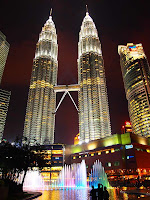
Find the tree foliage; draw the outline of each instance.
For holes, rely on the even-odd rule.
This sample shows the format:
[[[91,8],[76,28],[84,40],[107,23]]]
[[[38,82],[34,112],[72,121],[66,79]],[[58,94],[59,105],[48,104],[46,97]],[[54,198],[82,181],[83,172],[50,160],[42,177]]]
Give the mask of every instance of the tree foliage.
[[[45,166],[45,162],[42,155],[39,154],[41,153],[37,153],[33,152],[31,148],[28,143],[24,143],[23,146],[20,142],[16,141],[15,142],[13,145],[8,142],[4,141],[3,140],[0,144],[0,165],[1,179],[5,180],[9,180],[16,181],[19,176],[22,172],[24,172],[24,176],[22,181],[22,185],[27,172],[27,171],[29,168],[38,167],[39,169]],[[39,150],[41,149],[37,147],[38,151],[37,152],[41,151]]]

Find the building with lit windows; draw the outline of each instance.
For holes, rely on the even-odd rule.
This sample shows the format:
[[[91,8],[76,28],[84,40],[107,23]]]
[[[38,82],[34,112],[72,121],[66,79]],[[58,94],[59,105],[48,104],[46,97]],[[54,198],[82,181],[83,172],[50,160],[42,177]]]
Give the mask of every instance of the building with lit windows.
[[[84,159],[86,163],[88,175],[91,171],[91,169],[95,161],[98,160],[101,162],[106,172],[110,182],[112,182],[120,179],[122,181],[129,178],[137,178],[138,176],[142,177],[146,176],[150,176],[150,138],[148,138],[131,133],[127,133],[123,134],[114,134],[108,137],[100,139],[87,143],[76,145],[67,145],[65,149],[65,162],[68,164],[76,163],[80,163]]]
[[[119,45],[118,48],[118,52],[120,56],[120,61],[122,72],[126,94],[126,97],[128,101],[128,108],[132,127],[132,131],[136,134],[137,134],[148,137],[150,136],[150,71],[149,64],[143,49],[142,44],[138,44],[134,45],[133,43],[130,43],[126,45],[128,46]]]
[[[104,65],[102,54],[100,41],[99,39],[97,30],[92,18],[90,16],[88,12],[86,12],[86,16],[84,17],[79,35],[78,50],[78,84],[80,85],[80,89],[78,94],[79,110],[79,125],[80,139],[80,143],[89,142],[89,141],[99,139],[111,135],[111,131],[109,111],[106,83]]]
[[[35,56],[33,61],[33,65],[31,78],[27,104],[25,121],[24,126],[24,131],[23,136],[29,139],[31,145],[38,143],[42,145],[49,144],[54,144],[54,137],[55,115],[56,94],[53,88],[57,81],[57,73],[58,63],[57,59],[58,51],[57,37],[55,25],[52,19],[52,17],[50,14],[49,18],[44,25],[40,34],[38,42],[37,41]]]
[[[4,129],[7,115],[8,109],[10,98],[11,92],[4,90],[0,89],[0,141],[2,140],[3,136]]]
[[[38,150],[37,146],[32,146],[32,152],[33,150],[35,154],[36,153],[40,155],[43,155],[44,153],[44,159],[46,160],[46,164],[45,167],[42,168],[41,172],[41,176],[42,176],[44,180],[47,185],[53,185],[53,184],[57,179],[59,175],[59,173],[62,169],[64,165],[64,158],[65,148],[63,144],[54,144],[52,145],[41,145],[39,149]]]
[[[0,30],[0,82],[1,84],[2,77],[6,62],[9,50],[10,44],[6,41],[6,37]]]
[[[45,145],[54,143],[54,137],[55,115],[64,98],[68,94],[79,114],[79,121],[80,143],[88,142],[94,140],[106,137],[111,135],[111,131],[109,111],[107,92],[105,74],[100,42],[97,30],[93,21],[88,12],[86,12],[86,15],[82,23],[79,35],[78,52],[78,84],[69,85],[57,85],[57,72],[58,64],[57,59],[58,51],[57,38],[55,26],[51,15],[42,29],[39,38],[34,59],[29,92],[26,113],[23,136],[28,138],[31,145],[38,143],[42,145]],[[70,91],[78,92],[79,109],[77,106],[70,93]],[[64,92],[64,93],[56,108],[56,92]]]

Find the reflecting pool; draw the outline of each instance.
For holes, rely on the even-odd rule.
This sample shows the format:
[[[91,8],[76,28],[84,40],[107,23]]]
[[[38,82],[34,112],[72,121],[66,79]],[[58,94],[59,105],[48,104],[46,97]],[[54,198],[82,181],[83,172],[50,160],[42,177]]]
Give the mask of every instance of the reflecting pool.
[[[90,200],[90,193],[89,195],[90,190],[86,189],[67,189],[63,190],[56,190],[40,191],[44,194],[43,195],[35,199],[38,200]],[[120,193],[120,189],[118,188],[113,188],[115,189],[110,189],[108,190],[110,195],[110,200],[144,200],[150,200],[150,197],[143,195],[128,195],[125,193]]]

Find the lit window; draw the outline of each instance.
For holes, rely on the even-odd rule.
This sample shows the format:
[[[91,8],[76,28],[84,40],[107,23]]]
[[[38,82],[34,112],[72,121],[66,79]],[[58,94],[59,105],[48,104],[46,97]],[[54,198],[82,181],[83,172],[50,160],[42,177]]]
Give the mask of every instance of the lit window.
[[[149,153],[150,153],[150,149],[145,150]]]
[[[101,152],[98,152],[98,155],[101,155]]]
[[[106,154],[110,153],[108,152],[110,151],[106,151]]]
[[[120,151],[120,149],[115,149],[115,151]]]
[[[134,156],[127,156],[127,159],[134,158]]]
[[[94,156],[94,153],[92,153],[91,156]]]
[[[114,164],[114,166],[119,166],[120,164],[120,162],[119,161],[115,161]]]
[[[81,158],[81,156],[78,157]]]
[[[74,159],[76,159],[75,155],[73,158]]]
[[[111,149],[111,153],[114,153],[116,151],[113,149]]]
[[[106,167],[111,167],[111,162],[107,162],[109,163],[106,163]]]

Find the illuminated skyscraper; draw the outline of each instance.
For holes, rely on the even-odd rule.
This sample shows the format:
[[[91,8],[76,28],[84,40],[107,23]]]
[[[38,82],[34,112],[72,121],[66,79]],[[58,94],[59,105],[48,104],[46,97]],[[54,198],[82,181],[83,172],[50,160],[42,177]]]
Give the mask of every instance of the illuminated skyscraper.
[[[78,84],[80,85],[79,98],[78,96],[79,106],[79,122],[80,142],[87,142],[98,139],[106,137],[111,135],[111,131],[109,111],[106,83],[104,66],[101,48],[101,46],[96,27],[93,21],[88,12],[87,12],[82,23],[81,28],[79,35],[78,52]]]
[[[53,89],[54,85],[56,85],[57,81],[57,73],[58,63],[57,59],[58,51],[57,37],[55,25],[52,19],[51,14],[49,18],[45,23],[39,36],[39,39],[37,43],[36,48],[35,57],[33,61],[33,66],[28,97],[25,122],[24,128],[24,132],[23,136],[28,138],[31,144],[34,145],[35,141],[41,145],[54,143],[54,132],[55,118],[54,111],[55,113],[56,95]]]
[[[4,129],[7,115],[8,109],[10,98],[11,92],[4,90],[0,89],[0,142],[3,136]]]
[[[1,82],[1,81],[3,73],[7,58],[9,50],[10,45],[9,44],[6,40],[6,36],[0,31],[0,84]]]
[[[120,61],[122,72],[126,94],[126,97],[128,101],[128,108],[131,122],[132,126],[132,131],[136,134],[142,135],[148,137],[150,136],[150,70],[148,62],[142,46],[142,44],[133,45],[135,44],[131,43],[126,45],[128,46],[119,45],[118,48],[118,52],[120,56]]]

